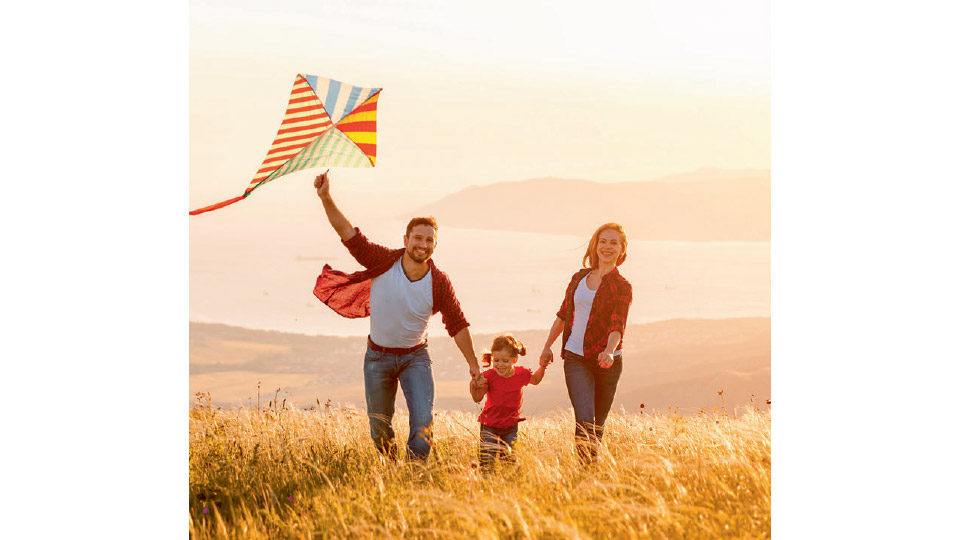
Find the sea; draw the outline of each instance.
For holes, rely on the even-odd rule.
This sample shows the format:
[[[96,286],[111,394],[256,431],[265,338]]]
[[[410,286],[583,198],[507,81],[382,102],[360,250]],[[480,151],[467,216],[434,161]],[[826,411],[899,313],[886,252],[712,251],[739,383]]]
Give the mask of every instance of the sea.
[[[360,336],[368,334],[368,319],[343,319],[312,296],[313,287],[324,264],[346,271],[360,270],[320,212],[304,224],[297,215],[274,223],[238,226],[211,221],[190,221],[189,320],[312,335]],[[434,259],[438,267],[449,275],[474,334],[550,328],[571,275],[579,269],[592,230],[578,236],[441,227]],[[632,283],[634,296],[628,319],[631,324],[679,318],[720,318],[770,316],[770,242],[708,242],[628,241],[628,258],[619,270]],[[367,217],[360,227],[371,240],[392,248],[401,247],[405,220]],[[445,335],[439,314],[430,321],[429,334],[437,336]]]

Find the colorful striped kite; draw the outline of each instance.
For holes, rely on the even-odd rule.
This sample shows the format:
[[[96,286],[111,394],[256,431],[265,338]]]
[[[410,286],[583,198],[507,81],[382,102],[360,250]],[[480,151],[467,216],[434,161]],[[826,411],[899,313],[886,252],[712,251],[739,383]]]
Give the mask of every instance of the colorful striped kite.
[[[363,88],[316,76],[297,75],[281,126],[259,169],[241,196],[192,211],[190,216],[217,209],[242,200],[263,184],[290,173],[314,167],[329,166],[354,167],[374,167],[376,159],[376,114],[380,88]]]

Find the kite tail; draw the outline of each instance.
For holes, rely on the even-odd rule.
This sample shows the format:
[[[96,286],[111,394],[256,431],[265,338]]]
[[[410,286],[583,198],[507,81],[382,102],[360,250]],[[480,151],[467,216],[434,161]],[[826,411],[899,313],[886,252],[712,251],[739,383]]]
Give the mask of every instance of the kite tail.
[[[189,215],[195,215],[218,209],[229,205],[239,201],[245,198],[248,195],[246,194],[240,196],[205,207],[195,210],[189,212]]]

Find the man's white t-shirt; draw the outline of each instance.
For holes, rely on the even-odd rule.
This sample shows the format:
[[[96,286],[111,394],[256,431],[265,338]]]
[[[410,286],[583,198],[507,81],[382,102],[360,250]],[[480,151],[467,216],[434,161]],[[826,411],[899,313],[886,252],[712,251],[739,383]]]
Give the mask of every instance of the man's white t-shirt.
[[[583,355],[583,342],[587,323],[596,293],[596,291],[588,288],[586,275],[580,282],[574,294],[574,309],[573,322],[570,334],[566,342],[565,349],[577,355]]]
[[[410,281],[403,270],[401,257],[388,271],[373,279],[371,283],[370,302],[370,338],[377,346],[395,348],[407,348],[415,346],[422,342],[426,336],[427,324],[433,313],[432,278],[431,270],[422,278],[414,282]]]

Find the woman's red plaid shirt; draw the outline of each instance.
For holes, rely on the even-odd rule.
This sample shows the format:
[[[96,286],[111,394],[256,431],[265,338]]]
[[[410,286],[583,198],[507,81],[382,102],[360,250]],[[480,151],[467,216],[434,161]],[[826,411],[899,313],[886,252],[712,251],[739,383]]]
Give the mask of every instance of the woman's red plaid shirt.
[[[628,312],[632,301],[632,285],[615,269],[603,276],[595,296],[588,319],[583,340],[583,356],[588,359],[596,360],[601,352],[606,348],[608,337],[614,331],[620,332],[622,338],[615,349],[619,351],[622,347],[622,339],[625,329]],[[563,302],[556,316],[564,321],[561,352],[570,336],[573,323],[574,309],[573,297],[579,282],[589,274],[591,268],[585,268],[574,274],[566,290]]]

